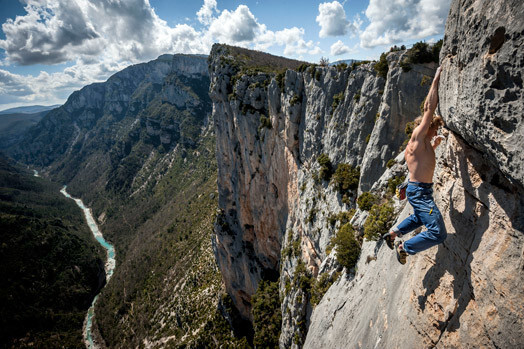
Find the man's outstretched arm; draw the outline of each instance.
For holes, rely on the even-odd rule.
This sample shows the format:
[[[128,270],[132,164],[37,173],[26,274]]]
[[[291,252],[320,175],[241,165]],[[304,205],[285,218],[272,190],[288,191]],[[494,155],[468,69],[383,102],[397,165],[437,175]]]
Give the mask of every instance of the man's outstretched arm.
[[[433,116],[437,106],[438,102],[438,91],[440,76],[442,68],[440,66],[436,72],[435,76],[424,104],[424,112],[422,120],[419,126],[414,130],[413,134],[415,137],[420,136],[425,136],[429,130]]]

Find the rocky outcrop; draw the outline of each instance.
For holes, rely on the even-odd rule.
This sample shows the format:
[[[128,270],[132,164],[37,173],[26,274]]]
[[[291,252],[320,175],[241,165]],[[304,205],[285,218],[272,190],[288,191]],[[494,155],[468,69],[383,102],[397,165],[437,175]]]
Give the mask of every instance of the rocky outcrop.
[[[524,109],[523,81],[524,63],[522,56],[524,44],[524,4],[520,1],[498,1],[494,4],[481,1],[453,1],[446,27],[446,33],[441,58],[443,69],[440,109],[448,127],[458,133],[471,145],[485,154],[493,164],[502,170],[504,174],[522,186],[524,182],[524,170],[522,166],[524,159],[524,125],[523,121]]]
[[[522,22],[515,13],[524,14],[523,5],[514,1],[453,1],[440,58],[444,71],[441,79],[439,112],[446,121],[446,141],[438,149],[435,176],[435,199],[445,219],[448,237],[444,244],[409,258],[407,266],[399,266],[393,252],[380,243],[363,240],[357,268],[342,273],[316,305],[311,301],[313,291],[297,281],[311,278],[312,285],[325,274],[335,277],[340,269],[329,243],[340,225],[334,215],[355,208],[356,190],[340,192],[333,183],[321,179],[318,156],[328,154],[334,168],[343,163],[360,168],[359,193],[370,190],[381,198],[392,179],[407,174],[401,151],[406,123],[418,116],[437,64],[412,65],[409,71],[404,70],[406,51],[394,52],[387,56],[389,71],[385,80],[374,72],[374,62],[351,67],[292,67],[282,75],[248,72],[249,65],[231,47],[215,46],[210,56],[211,90],[218,143],[220,213],[215,228],[214,249],[228,292],[245,318],[250,319],[250,299],[260,279],[279,273],[282,304],[281,347],[323,348],[328,347],[522,347],[523,312],[522,289],[524,261],[523,213],[522,140]],[[369,212],[357,210],[350,222],[360,236]],[[393,200],[397,223],[410,213],[410,205]]]

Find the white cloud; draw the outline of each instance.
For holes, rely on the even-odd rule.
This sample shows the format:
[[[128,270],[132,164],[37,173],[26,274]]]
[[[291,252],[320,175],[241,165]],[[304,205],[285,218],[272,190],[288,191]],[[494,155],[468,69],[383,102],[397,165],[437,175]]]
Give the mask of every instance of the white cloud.
[[[332,56],[337,56],[348,53],[352,52],[353,51],[340,40],[339,40],[332,45],[331,46],[330,51]]]
[[[330,3],[323,3],[319,4],[319,14],[316,18],[316,20],[319,24],[321,28],[319,35],[321,38],[331,36],[339,36],[347,34],[349,30],[353,30],[354,29],[351,24],[346,18],[346,14],[344,8],[338,1],[334,1]]]
[[[361,42],[361,46],[367,48],[374,47],[380,45],[387,45],[413,39],[420,39],[433,35],[442,34],[444,30],[445,21],[447,17],[451,0],[371,0],[365,13],[370,23],[360,35]]]
[[[158,16],[147,0],[25,0],[25,15],[8,20],[1,26],[6,38],[0,41],[0,49],[5,50],[5,57],[0,66],[70,63],[64,71],[51,74],[42,72],[35,76],[13,74],[6,70],[0,70],[0,104],[29,104],[33,103],[48,104],[62,103],[70,93],[90,83],[106,80],[109,76],[129,65],[153,59],[164,53],[208,53],[213,43],[217,41],[266,51],[272,47],[282,47],[284,54],[297,58],[303,55],[317,55],[322,53],[318,42],[306,41],[304,29],[295,27],[274,31],[269,30],[265,24],[260,23],[247,6],[241,4],[234,10],[218,10],[216,0],[203,0],[203,5],[195,15],[203,27],[200,31],[185,23],[172,27]]]
[[[235,11],[223,10],[219,17],[212,22],[209,28],[209,32],[214,38],[218,39],[222,42],[229,43],[236,43],[251,42],[262,27],[257,21],[246,5],[239,5]]]
[[[115,61],[128,60],[130,63],[150,59],[167,52],[203,53],[208,48],[199,40],[195,40],[197,32],[187,25],[178,25],[172,29],[166,22],[159,18],[146,0],[132,0],[120,1],[102,0],[95,2],[87,0],[68,1],[64,0],[28,0],[25,8],[27,15],[17,16],[15,20],[9,19],[1,26],[7,39],[0,41],[0,47],[6,51],[7,62],[24,65],[39,64],[55,64],[77,60],[88,61],[94,57],[111,54]]]
[[[218,12],[217,5],[217,1],[215,0],[204,0],[204,3],[200,10],[197,12],[197,16],[200,23],[208,25],[209,24],[210,24],[213,18],[214,14]]]

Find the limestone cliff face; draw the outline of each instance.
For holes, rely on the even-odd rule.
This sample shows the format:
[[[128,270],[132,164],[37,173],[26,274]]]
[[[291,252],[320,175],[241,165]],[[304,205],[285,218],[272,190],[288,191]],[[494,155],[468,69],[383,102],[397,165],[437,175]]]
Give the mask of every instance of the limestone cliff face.
[[[356,167],[361,166],[361,185],[366,191],[385,169],[386,162],[396,156],[403,141],[405,124],[416,117],[430,85],[426,82],[434,72],[435,64],[413,65],[411,70],[406,72],[399,65],[406,52],[396,52],[389,55],[389,71],[387,80],[377,75],[372,62],[352,68],[312,66],[301,72],[289,69],[280,80],[267,73],[244,75],[238,72],[239,59],[233,48],[216,45],[210,55],[211,94],[217,142],[219,204],[221,211],[216,223],[215,253],[228,290],[244,317],[250,320],[250,298],[262,278],[276,278],[280,272],[283,288],[292,276],[299,260],[304,260],[309,270],[316,276],[326,255],[326,249],[335,230],[325,222],[330,215],[355,207],[356,191],[350,192],[346,199],[328,182],[318,180],[319,165],[316,160],[323,152],[329,156],[334,165],[344,163]],[[283,346],[291,345],[295,331],[302,331],[300,336],[305,338],[305,331],[297,329],[298,318],[307,318],[311,311],[306,300],[301,306],[295,299],[300,297],[300,290],[294,290],[284,297],[283,309],[292,308],[296,315],[284,311]],[[281,258],[281,249],[293,241],[299,241],[301,255],[294,258]],[[370,155],[377,159],[370,162]]]
[[[448,237],[444,244],[409,258],[407,266],[399,265],[393,252],[379,242],[364,241],[356,269],[343,272],[315,306],[310,300],[311,293],[295,283],[300,265],[304,264],[314,279],[341,269],[328,245],[340,223],[331,226],[330,217],[355,207],[356,190],[343,197],[330,182],[318,180],[319,154],[326,153],[334,165],[344,163],[360,167],[359,192],[370,191],[382,197],[390,179],[408,173],[401,152],[405,124],[420,114],[420,105],[427,93],[436,64],[414,65],[406,72],[400,66],[406,52],[389,53],[387,79],[377,76],[371,63],[348,69],[321,67],[287,70],[282,80],[264,73],[238,74],[238,58],[233,50],[215,45],[210,57],[211,89],[217,138],[218,181],[221,212],[217,220],[214,250],[228,291],[244,316],[250,318],[250,299],[260,279],[279,273],[281,289],[283,322],[280,340],[280,347],[334,348],[357,347],[523,347],[524,306],[522,285],[524,281],[523,146],[522,111],[523,25],[524,4],[516,1],[463,1],[452,3],[441,54],[440,113],[446,121],[445,140],[438,149],[435,176],[435,199],[445,219]],[[360,235],[369,212],[357,209],[350,223]],[[395,200],[396,224],[410,214],[411,205]],[[393,157],[397,161],[390,169],[384,165]]]

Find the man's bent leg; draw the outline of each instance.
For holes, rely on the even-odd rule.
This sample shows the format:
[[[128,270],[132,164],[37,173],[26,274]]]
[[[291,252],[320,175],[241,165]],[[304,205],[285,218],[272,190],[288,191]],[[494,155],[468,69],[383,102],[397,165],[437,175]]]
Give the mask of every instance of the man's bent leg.
[[[447,233],[443,219],[440,212],[436,207],[431,214],[424,214],[420,215],[421,219],[428,230],[422,232],[405,242],[404,241],[403,248],[408,254],[412,255],[427,249],[443,242],[447,238]]]
[[[401,236],[410,232],[423,225],[422,220],[416,214],[412,214],[405,219],[399,224],[394,228],[392,230],[397,236]]]

